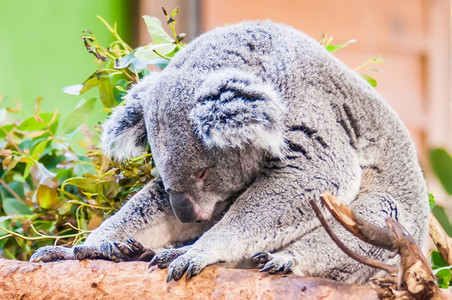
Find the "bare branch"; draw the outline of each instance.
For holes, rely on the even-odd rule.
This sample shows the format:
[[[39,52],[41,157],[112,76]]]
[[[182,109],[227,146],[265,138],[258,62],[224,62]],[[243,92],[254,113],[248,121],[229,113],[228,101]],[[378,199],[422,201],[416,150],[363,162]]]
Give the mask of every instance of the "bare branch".
[[[331,194],[325,191],[320,197],[322,201],[334,217],[340,223],[350,232],[365,242],[378,247],[386,249],[390,251],[397,251],[397,238],[395,234],[389,230],[372,224],[355,214],[354,214],[352,210]]]
[[[398,268],[368,258],[360,255],[356,253],[351,250],[346,246],[338,238],[331,229],[322,214],[320,210],[312,198],[309,202],[320,221],[322,225],[325,229],[331,238],[342,251],[352,258],[363,264],[376,268],[383,270],[389,274],[393,275],[398,273]]]

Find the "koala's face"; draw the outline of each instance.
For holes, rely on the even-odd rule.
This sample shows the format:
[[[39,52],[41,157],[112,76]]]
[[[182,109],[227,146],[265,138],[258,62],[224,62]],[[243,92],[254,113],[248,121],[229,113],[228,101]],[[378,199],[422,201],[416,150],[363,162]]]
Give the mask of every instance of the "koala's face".
[[[183,222],[207,221],[227,207],[230,198],[245,188],[255,179],[261,168],[265,151],[280,153],[281,145],[277,144],[283,137],[277,122],[281,111],[267,93],[265,87],[256,85],[256,78],[241,74],[233,73],[210,74],[203,79],[183,75],[163,74],[154,87],[153,95],[147,110],[149,117],[145,117],[147,131],[153,157],[166,189],[170,196],[171,205],[177,217]]]

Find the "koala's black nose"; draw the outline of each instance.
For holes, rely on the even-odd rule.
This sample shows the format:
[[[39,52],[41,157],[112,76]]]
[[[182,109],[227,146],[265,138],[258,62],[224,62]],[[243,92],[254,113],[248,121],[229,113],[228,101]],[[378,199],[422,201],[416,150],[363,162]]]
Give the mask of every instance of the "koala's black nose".
[[[194,211],[194,206],[192,201],[186,194],[177,192],[169,192],[170,199],[170,203],[173,210],[175,214],[180,221],[184,223],[193,222],[197,220],[197,217]]]

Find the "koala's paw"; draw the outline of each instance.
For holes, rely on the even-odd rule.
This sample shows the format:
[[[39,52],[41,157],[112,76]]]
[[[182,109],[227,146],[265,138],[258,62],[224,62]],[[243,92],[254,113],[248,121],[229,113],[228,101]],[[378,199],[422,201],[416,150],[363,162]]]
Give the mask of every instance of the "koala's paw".
[[[116,262],[129,261],[149,261],[156,254],[153,250],[145,247],[140,243],[135,240],[130,238],[125,243],[119,242],[105,242],[98,246],[92,246],[86,245],[76,246],[74,249],[75,258],[79,260],[88,259],[104,259]]]
[[[150,262],[149,267],[156,265],[161,269],[165,268],[169,267],[168,266],[173,260],[186,253],[190,246],[186,246],[186,247],[167,249],[158,252]]]
[[[260,252],[252,256],[252,260],[253,260],[259,263],[261,268],[258,272],[267,272],[271,274],[280,273],[280,272],[287,273],[291,272],[293,267],[295,266],[295,261],[293,257],[287,254],[277,253],[271,254],[267,252]]]
[[[74,249],[65,247],[59,246],[46,246],[39,248],[30,258],[30,262],[49,262],[59,260],[71,260],[75,259],[73,250]]]
[[[188,280],[192,277],[197,275],[207,266],[218,261],[203,251],[196,250],[192,247],[182,247],[184,248],[164,250],[163,253],[158,253],[152,262],[151,260],[151,265],[157,264],[161,267],[168,267],[167,283],[174,279],[176,281],[182,278],[183,275],[186,274],[186,279]]]

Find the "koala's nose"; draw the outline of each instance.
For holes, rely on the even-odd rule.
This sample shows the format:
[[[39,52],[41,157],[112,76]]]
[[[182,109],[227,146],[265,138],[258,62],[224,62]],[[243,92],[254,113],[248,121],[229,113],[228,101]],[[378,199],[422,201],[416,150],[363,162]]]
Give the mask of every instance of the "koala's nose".
[[[197,216],[194,209],[194,205],[192,200],[187,195],[183,193],[175,192],[169,192],[170,202],[172,208],[176,216],[180,221],[184,223],[193,222],[197,221]]]

